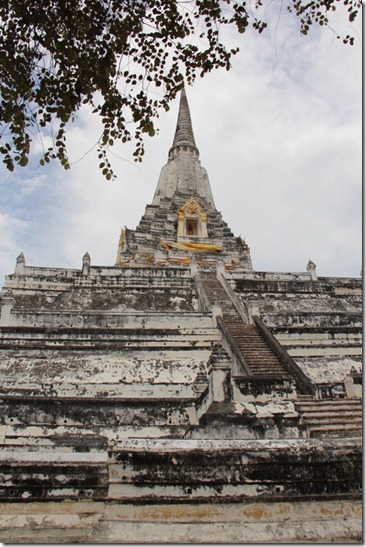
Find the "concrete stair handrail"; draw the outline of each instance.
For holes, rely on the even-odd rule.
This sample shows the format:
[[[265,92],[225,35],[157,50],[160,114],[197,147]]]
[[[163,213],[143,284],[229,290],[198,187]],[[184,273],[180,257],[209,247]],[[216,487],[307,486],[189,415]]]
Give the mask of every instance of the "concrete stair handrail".
[[[250,318],[249,313],[245,305],[240,298],[236,295],[234,291],[227,281],[223,274],[221,272],[217,277],[217,278],[221,284],[231,301],[244,323],[250,323]]]
[[[297,387],[299,388],[302,394],[307,394],[314,395],[315,391],[315,387],[309,379],[291,357],[270,331],[264,324],[258,316],[253,316],[253,321],[263,336],[266,342],[277,356],[289,374],[295,379]]]
[[[243,355],[226,325],[222,317],[219,316],[215,319],[217,320],[217,324],[221,331],[227,343],[227,345],[230,349],[239,362],[242,368],[244,373],[249,377],[254,376],[246,361]]]
[[[199,302],[201,309],[201,311],[205,312],[209,312],[211,309],[210,301],[209,300],[200,278],[198,274],[194,274],[193,277]]]

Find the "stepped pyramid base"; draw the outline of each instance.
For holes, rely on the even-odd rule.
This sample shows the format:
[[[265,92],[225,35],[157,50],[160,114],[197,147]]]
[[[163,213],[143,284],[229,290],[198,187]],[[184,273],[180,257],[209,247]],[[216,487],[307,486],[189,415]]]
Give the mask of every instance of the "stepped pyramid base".
[[[314,438],[353,437],[362,437],[362,426],[363,416],[362,401],[359,399],[327,399],[321,400],[317,399],[309,400],[300,400],[294,403],[300,417],[300,424],[303,431],[303,435]]]

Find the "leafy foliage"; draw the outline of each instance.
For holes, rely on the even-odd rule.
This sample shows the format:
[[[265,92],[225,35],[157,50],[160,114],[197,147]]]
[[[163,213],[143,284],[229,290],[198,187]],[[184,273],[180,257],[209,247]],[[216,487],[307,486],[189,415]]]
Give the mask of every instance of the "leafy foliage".
[[[100,164],[103,175],[109,180],[114,176],[107,154],[109,148],[117,140],[135,142],[134,158],[141,162],[144,152],[143,135],[155,135],[154,121],[160,108],[169,109],[169,103],[186,82],[191,85],[197,75],[202,76],[219,67],[230,69],[230,62],[237,49],[227,49],[220,39],[220,29],[228,24],[243,34],[250,25],[260,33],[267,27],[263,17],[257,17],[272,0],[256,0],[253,6],[251,2],[230,0],[46,0],[0,0],[0,150],[5,164],[12,172],[15,162],[23,167],[27,164],[32,140],[45,134],[53,135],[48,149],[44,146],[40,164],[44,165],[52,159],[58,159],[65,169],[70,168],[66,145],[66,130],[68,124],[82,105],[90,105],[96,115],[101,117],[103,130],[98,143]],[[334,10],[339,0],[305,1],[288,0],[288,10],[297,16],[300,32],[306,36],[312,24],[328,25],[328,12]],[[340,3],[347,8],[349,21],[353,21],[361,6],[361,1],[344,0]],[[353,38],[347,35],[343,42],[353,44]]]

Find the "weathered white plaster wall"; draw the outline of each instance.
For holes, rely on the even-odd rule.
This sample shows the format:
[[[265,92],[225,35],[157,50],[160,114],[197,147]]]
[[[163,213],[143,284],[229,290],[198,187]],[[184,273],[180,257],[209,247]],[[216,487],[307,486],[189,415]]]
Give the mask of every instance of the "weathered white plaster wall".
[[[202,503],[193,505],[187,504],[167,504],[140,505],[85,501],[74,502],[70,501],[26,504],[22,503],[0,504],[0,541],[14,543],[31,542],[50,543],[143,543],[147,541],[159,543],[276,543],[323,543],[336,542],[340,543],[361,542],[362,532],[362,502],[339,500],[319,502],[276,503],[222,504]]]

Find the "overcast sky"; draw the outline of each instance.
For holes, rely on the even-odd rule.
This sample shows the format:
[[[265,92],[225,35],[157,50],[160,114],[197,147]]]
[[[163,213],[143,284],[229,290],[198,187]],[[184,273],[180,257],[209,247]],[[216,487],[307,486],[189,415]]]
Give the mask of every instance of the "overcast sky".
[[[319,276],[359,276],[362,265],[361,244],[362,228],[361,131],[361,22],[338,29],[358,35],[355,46],[344,45],[328,31],[312,29],[308,37],[301,37],[287,13],[278,19],[276,11],[280,3],[276,1],[267,14],[272,26],[260,36],[253,30],[239,36],[228,35],[227,40],[242,47],[230,72],[216,71],[187,89],[194,132],[202,163],[208,172],[216,205],[234,233],[245,237],[250,247],[254,269],[262,271],[304,272],[309,258],[316,264]],[[36,169],[37,145],[33,149],[33,158],[27,168],[17,168],[12,174],[0,166],[0,280],[14,271],[16,257],[23,250],[27,265],[80,268],[83,254],[89,251],[93,265],[115,265],[120,227],[135,228],[152,197],[174,136],[179,100],[175,99],[168,113],[162,112],[158,125],[160,129],[158,137],[146,139],[145,161],[138,166],[132,162],[128,148],[121,146],[114,148],[113,166],[118,178],[112,182],[105,181],[100,172],[95,151],[85,155],[97,141],[99,127],[84,108],[68,135],[72,170],[66,172],[56,164]]]

